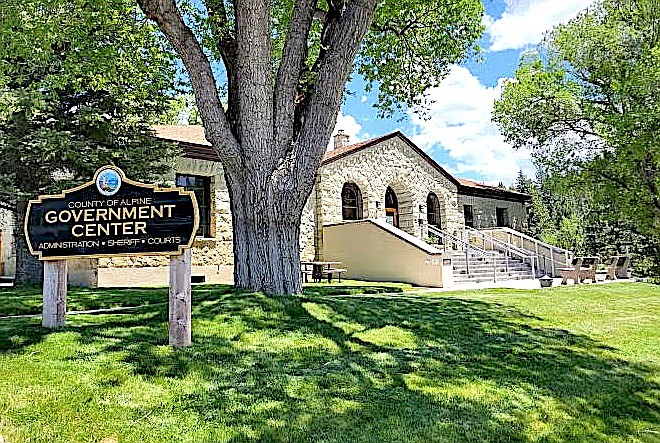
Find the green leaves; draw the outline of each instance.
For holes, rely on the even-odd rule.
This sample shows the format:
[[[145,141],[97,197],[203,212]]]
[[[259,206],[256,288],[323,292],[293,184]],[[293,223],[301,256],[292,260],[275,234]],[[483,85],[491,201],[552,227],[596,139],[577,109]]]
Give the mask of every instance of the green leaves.
[[[414,0],[403,2],[396,0],[385,0],[378,4],[371,30],[364,39],[355,64],[356,71],[365,77],[368,89],[375,87],[379,89],[379,102],[377,106],[383,116],[412,105],[424,105],[426,101],[424,94],[429,88],[438,85],[446,75],[449,66],[462,60],[470,54],[479,50],[475,43],[483,31],[482,21],[483,7],[479,0],[458,0],[450,2],[443,0]],[[227,46],[227,39],[235,33],[232,2],[220,0],[204,0],[203,4],[186,0],[181,5],[188,22],[214,61],[223,62],[222,48]],[[304,70],[300,73],[299,92],[308,93],[314,90],[323,35],[324,15],[329,9],[328,1],[320,0],[317,4],[317,14],[307,39],[307,60]],[[279,0],[272,2],[271,30],[272,64],[274,73],[279,66],[295,2],[291,0]],[[336,8],[343,2],[332,2]],[[224,15],[217,12],[226,11],[226,21]]]
[[[89,179],[98,166],[109,163],[121,166],[132,177],[147,178],[168,170],[174,153],[171,148],[155,141],[149,127],[164,111],[169,91],[173,88],[174,68],[172,55],[164,49],[162,37],[155,32],[154,25],[147,23],[131,0],[97,0],[90,2],[75,0],[7,0],[0,5],[0,193],[4,202],[12,202]]]
[[[461,0],[450,2],[439,0],[413,0],[404,2],[388,0],[380,3],[376,11],[376,15],[370,31],[364,41],[357,62],[357,71],[364,76],[370,87],[379,86],[379,108],[382,114],[388,114],[405,106],[421,105],[425,103],[424,92],[429,88],[437,85],[445,76],[450,65],[461,60],[472,51],[478,50],[474,43],[484,30],[481,24],[483,8],[480,2],[471,0]]]
[[[544,184],[565,182],[551,189],[551,213],[557,200],[577,201],[579,205],[559,216],[553,214],[556,241],[565,244],[571,238],[587,237],[586,247],[600,253],[609,244],[620,245],[624,233],[631,251],[645,251],[650,239],[660,237],[660,125],[660,12],[652,0],[603,0],[570,22],[555,28],[542,45],[540,54],[526,58],[516,73],[516,78],[506,84],[500,101],[495,104],[493,119],[514,147],[532,147],[536,164],[544,177]]]

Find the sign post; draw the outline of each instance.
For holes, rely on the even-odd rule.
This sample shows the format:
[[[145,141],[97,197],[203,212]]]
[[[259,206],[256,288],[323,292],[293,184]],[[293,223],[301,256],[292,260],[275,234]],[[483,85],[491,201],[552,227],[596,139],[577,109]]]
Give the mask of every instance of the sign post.
[[[42,324],[45,328],[54,329],[65,326],[67,289],[67,260],[50,260],[44,262],[43,302],[43,307]]]
[[[191,345],[191,251],[187,249],[179,256],[171,256],[170,262],[169,279],[170,283],[169,292],[168,316],[169,320],[169,344],[175,347],[182,347]]]
[[[176,188],[163,189],[127,179],[121,170],[111,165],[98,169],[93,180],[59,195],[41,196],[29,202],[24,229],[30,252],[44,261],[43,310],[43,325],[50,329],[65,326],[67,275],[67,259],[109,257],[121,255],[171,255],[170,284],[170,343],[174,346],[188,346],[191,342],[190,333],[191,297],[190,279],[191,269],[190,250],[198,224],[198,210],[194,193]],[[174,322],[178,329],[173,335],[173,311],[177,313]]]

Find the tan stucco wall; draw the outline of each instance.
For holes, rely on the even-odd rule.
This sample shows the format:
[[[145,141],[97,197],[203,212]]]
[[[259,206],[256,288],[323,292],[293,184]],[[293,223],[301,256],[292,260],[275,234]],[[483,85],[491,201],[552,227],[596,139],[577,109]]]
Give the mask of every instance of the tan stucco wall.
[[[67,262],[67,269],[68,273],[67,280],[69,286],[86,287],[98,287],[98,259],[69,259]]]
[[[473,205],[474,227],[478,229],[483,228],[488,228],[497,226],[496,211],[497,208],[506,208],[508,213],[509,221],[509,227],[522,232],[527,231],[527,213],[524,204],[520,202],[494,199],[495,198],[478,197],[460,194],[458,197],[460,211],[463,211],[463,205]]]
[[[423,286],[443,287],[443,273],[448,277],[444,283],[451,286],[451,265],[445,267],[443,272],[443,254],[434,248],[427,248],[436,252],[428,252],[389,232],[372,222],[365,220],[363,221],[324,226],[324,260],[342,262],[341,267],[347,268],[346,277],[357,279],[375,281],[392,281],[405,282]]]

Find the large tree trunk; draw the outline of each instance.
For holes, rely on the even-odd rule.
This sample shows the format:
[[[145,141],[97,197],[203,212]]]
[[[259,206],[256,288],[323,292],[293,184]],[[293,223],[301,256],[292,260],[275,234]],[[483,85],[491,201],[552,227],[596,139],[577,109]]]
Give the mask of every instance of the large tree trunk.
[[[299,234],[302,205],[290,198],[280,197],[268,186],[258,187],[251,176],[243,180],[227,180],[230,195],[233,229],[234,261],[234,278],[237,288],[263,291],[268,294],[291,294],[300,293],[302,289],[300,273]]]
[[[30,253],[24,233],[24,225],[27,205],[27,201],[21,201],[17,203],[17,210],[14,214],[14,227],[13,227],[16,262],[15,285],[37,284],[41,284],[43,279],[43,263],[38,260]]]
[[[144,12],[158,24],[182,59],[191,80],[207,139],[215,149],[224,168],[231,204],[234,241],[235,283],[240,288],[263,291],[268,294],[295,294],[301,291],[299,255],[299,226],[304,205],[313,186],[316,173],[339,111],[344,87],[360,44],[372,21],[378,0],[359,0],[328,2],[327,12],[322,14],[320,50],[314,63],[308,66],[310,30],[318,9],[316,0],[299,0],[294,2],[289,29],[277,71],[273,73],[271,2],[233,1],[234,17],[226,11],[224,1],[206,1],[218,32],[216,36],[229,81],[229,105],[226,112],[220,98],[211,65],[194,33],[187,25],[174,0],[137,0]],[[309,77],[315,77],[312,85]]]

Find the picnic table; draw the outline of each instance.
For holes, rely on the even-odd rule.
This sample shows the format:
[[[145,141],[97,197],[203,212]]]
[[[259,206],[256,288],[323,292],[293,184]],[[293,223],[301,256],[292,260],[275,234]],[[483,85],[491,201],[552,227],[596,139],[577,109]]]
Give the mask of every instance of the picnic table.
[[[303,261],[301,264],[301,272],[304,282],[307,283],[310,276],[314,282],[320,282],[327,277],[328,283],[332,282],[333,275],[337,276],[339,282],[341,282],[341,274],[348,270],[336,266],[341,265],[341,262],[331,261]]]

